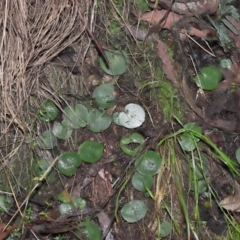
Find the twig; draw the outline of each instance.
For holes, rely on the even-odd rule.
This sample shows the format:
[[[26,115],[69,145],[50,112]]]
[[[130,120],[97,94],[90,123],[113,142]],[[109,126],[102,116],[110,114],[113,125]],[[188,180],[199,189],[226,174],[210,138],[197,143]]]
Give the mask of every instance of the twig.
[[[45,180],[45,179],[50,171],[51,171],[52,167],[54,166],[58,159],[58,157],[54,159],[54,160],[43,175],[39,178],[37,183],[36,184],[32,189],[23,202],[19,207],[17,211],[16,211],[12,217],[6,225],[4,229],[1,231],[5,231],[10,224],[12,220],[13,220],[20,210],[29,199],[32,194],[36,189],[37,188],[42,184],[43,180]]]

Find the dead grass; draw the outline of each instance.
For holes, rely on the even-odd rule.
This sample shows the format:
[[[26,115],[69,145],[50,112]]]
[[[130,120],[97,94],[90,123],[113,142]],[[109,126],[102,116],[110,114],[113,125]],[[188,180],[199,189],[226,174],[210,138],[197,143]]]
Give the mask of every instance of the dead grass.
[[[12,1],[4,0],[0,2],[0,29],[1,33],[0,42],[0,96],[1,100],[0,111],[0,115],[1,143],[0,147],[1,175],[2,187],[7,188],[6,193],[12,195],[15,203],[19,210],[15,212],[16,215],[19,211],[22,216],[19,200],[16,196],[23,190],[23,181],[29,181],[29,187],[32,178],[29,169],[32,166],[31,153],[32,142],[26,139],[29,134],[34,137],[36,130],[33,120],[37,116],[33,116],[30,107],[34,103],[41,103],[47,98],[57,99],[56,93],[58,89],[54,89],[52,79],[47,79],[44,69],[48,63],[68,46],[78,41],[80,42],[80,56],[86,54],[87,48],[81,46],[81,42],[88,43],[89,48],[91,40],[85,30],[89,24],[92,27],[95,20],[94,13],[94,2],[82,0],[57,0],[49,1],[41,0],[37,1],[31,0],[20,0]]]
[[[1,155],[5,160],[11,157],[14,152],[9,151],[14,141],[21,143],[23,138],[31,127],[24,122],[29,113],[28,108],[29,96],[32,94],[39,94],[42,84],[42,70],[44,65],[50,61],[68,46],[80,38],[88,38],[85,31],[88,22],[94,20],[91,16],[93,1],[76,0],[44,1],[45,0],[35,1],[21,0],[13,1],[3,0],[0,4],[0,27],[1,31],[0,52],[0,88],[1,100],[0,121],[2,134],[1,139],[4,143],[1,147],[5,149],[5,153]],[[14,140],[9,132],[13,130],[15,136]],[[82,15],[85,22],[82,21],[80,15]],[[7,156],[8,152],[12,153]],[[48,87],[44,86],[45,90]],[[15,145],[14,149],[17,151]]]

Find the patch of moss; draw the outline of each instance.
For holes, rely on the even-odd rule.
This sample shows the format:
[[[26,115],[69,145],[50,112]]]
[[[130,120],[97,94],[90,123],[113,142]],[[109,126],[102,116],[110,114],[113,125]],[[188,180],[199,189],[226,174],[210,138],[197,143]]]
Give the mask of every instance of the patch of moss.
[[[158,104],[164,116],[167,120],[171,120],[174,115],[180,120],[182,121],[184,118],[184,108],[182,105],[178,96],[177,90],[173,87],[171,82],[167,79],[162,77],[163,78],[158,78],[157,83],[156,83],[158,87],[156,90],[156,92]],[[163,70],[158,70],[156,72],[160,72]]]

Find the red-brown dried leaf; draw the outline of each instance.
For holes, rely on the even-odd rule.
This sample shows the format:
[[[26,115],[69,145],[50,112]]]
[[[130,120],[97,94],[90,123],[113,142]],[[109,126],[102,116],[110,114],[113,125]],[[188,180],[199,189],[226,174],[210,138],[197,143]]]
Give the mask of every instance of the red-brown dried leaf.
[[[146,21],[153,25],[158,25],[160,21],[164,18],[167,12],[166,10],[155,10],[153,11],[144,13],[141,18],[141,20]],[[174,23],[178,22],[181,18],[182,17],[178,14],[171,12],[169,12],[169,13],[165,20],[161,23],[161,27],[168,29],[171,29]]]
[[[10,235],[11,231],[17,228],[17,226],[12,226],[6,227],[8,228],[4,231],[3,232],[4,228],[5,230],[6,224],[2,223],[0,225],[0,240],[4,240],[6,238]]]
[[[180,87],[180,85],[177,78],[176,67],[174,67],[174,65],[170,56],[168,52],[167,53],[167,48],[164,43],[160,40],[157,40],[157,56],[161,59],[162,63],[162,68],[168,79],[171,80],[174,86],[179,89]]]

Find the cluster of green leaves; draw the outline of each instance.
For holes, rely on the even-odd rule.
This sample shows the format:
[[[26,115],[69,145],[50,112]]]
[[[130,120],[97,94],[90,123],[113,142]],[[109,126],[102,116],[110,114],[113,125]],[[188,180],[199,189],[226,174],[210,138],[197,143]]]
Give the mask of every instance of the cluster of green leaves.
[[[58,168],[60,172],[66,176],[70,177],[74,175],[76,172],[79,166],[81,165],[82,161],[89,163],[94,163],[100,160],[103,154],[104,147],[102,143],[100,143],[93,141],[84,141],[79,147],[77,152],[66,152],[59,156],[58,163]]]
[[[58,199],[61,203],[59,207],[60,213],[63,214],[67,214],[72,211],[76,208],[81,209],[81,210],[85,208],[87,204],[85,200],[83,198],[79,197],[75,198],[75,199],[73,202],[71,195],[67,192],[64,190],[63,192],[58,195]],[[81,224],[82,231],[89,240],[99,240],[101,236],[101,233],[99,227],[93,222],[89,220],[84,220]]]
[[[84,105],[78,104],[64,108],[62,118],[62,122],[55,121],[52,130],[44,131],[37,140],[38,146],[44,149],[52,149],[57,143],[57,138],[63,140],[70,137],[74,129],[88,127],[91,132],[101,132],[108,128],[112,120],[111,116],[107,115],[104,110],[115,105],[114,87],[110,84],[103,84],[94,89],[92,97],[100,109],[93,109],[89,111]],[[65,152],[59,156],[57,165],[60,172],[66,176],[70,177],[75,174],[82,162],[93,163],[97,162],[102,156],[104,148],[102,143],[91,141],[85,141],[79,147],[77,152]],[[152,151],[148,151],[140,156],[136,162],[136,172],[132,179],[133,185],[137,189],[144,192],[152,187],[153,181],[153,175],[157,173],[161,163],[161,159],[159,155]],[[128,128],[135,128],[140,126],[145,120],[145,113],[142,107],[136,104],[131,103],[126,106],[125,111],[115,114],[115,123]],[[104,51],[109,61],[109,66],[107,66],[104,60],[100,58],[100,65],[105,72],[111,75],[119,75],[124,73],[127,68],[128,58],[124,52],[116,51]],[[123,207],[121,212],[125,220],[131,222],[135,222],[140,220],[146,215],[147,209],[143,201],[138,200],[134,200]],[[142,148],[145,139],[138,133],[133,133],[128,137],[122,138],[120,145],[121,149],[127,154],[134,157]],[[67,197],[60,194],[59,199],[62,203],[60,206],[60,211],[63,215],[76,207],[83,209],[86,205],[85,199],[79,198],[72,201],[70,196]],[[55,120],[58,114],[58,109],[54,103],[50,101],[46,101],[43,106],[39,111],[39,116],[42,121],[49,122]],[[86,236],[90,239],[100,239],[100,232],[98,228],[93,231],[93,227],[97,227],[93,222],[85,221],[84,223]],[[47,170],[50,165],[46,160],[40,160],[36,166],[37,175],[41,175]],[[127,146],[130,144],[140,144],[133,151]],[[97,238],[91,238],[92,232],[97,233]]]
[[[157,174],[161,166],[162,160],[159,154],[154,151],[150,150],[145,152],[136,159],[135,164],[135,172],[131,178],[131,182],[134,188],[138,191],[148,193],[154,200],[154,198],[150,190],[153,185],[154,180],[153,177],[156,173]],[[147,208],[145,203],[141,200],[132,200],[124,205],[121,210],[121,214],[125,221],[130,222],[128,223],[133,223],[137,222],[146,216],[147,212]],[[124,137],[120,140],[120,147],[124,153],[132,157],[136,156],[142,150],[145,139],[141,134],[134,132],[128,136]],[[159,225],[159,230],[161,237],[166,237],[171,233],[172,229],[172,225],[167,220]],[[134,147],[136,148],[132,148],[131,144],[138,145]]]
[[[109,127],[112,121],[111,117],[102,110],[112,106],[115,104],[114,88],[112,84],[102,84],[95,89],[92,95],[98,105],[100,109],[92,109],[90,112],[83,104],[77,104],[74,106],[68,106],[64,108],[62,118],[62,123],[55,121],[53,126],[52,131],[46,130],[38,139],[38,145],[42,148],[46,149],[50,149],[54,147],[57,143],[56,138],[63,140],[69,138],[72,134],[73,129],[77,129],[82,128],[88,126],[92,132],[98,132],[103,131]],[[57,116],[58,110],[56,106],[53,102],[47,101],[39,111],[40,119],[44,121],[53,121]]]
[[[59,209],[61,214],[66,214],[73,210],[75,208],[84,209],[86,206],[86,202],[83,198],[79,197],[77,197],[73,202],[72,198],[68,192],[64,190],[64,191],[59,194],[58,195],[58,199],[61,203],[61,206],[60,204]]]
[[[208,172],[207,168],[205,163],[207,160],[204,155],[200,154],[198,146],[198,143],[200,140],[209,146],[214,155],[215,156],[226,165],[233,175],[239,175],[237,168],[237,164],[225,154],[208,138],[203,135],[201,127],[194,123],[188,123],[182,126],[184,127],[177,132],[166,137],[161,140],[158,145],[159,146],[168,139],[173,137],[177,139],[183,151],[190,153],[191,167],[194,171],[195,181],[202,181],[197,184],[203,189],[208,185],[206,176]],[[194,151],[197,151],[199,157],[194,156]]]
[[[69,106],[65,107],[62,117],[62,123],[55,121],[51,130],[46,130],[38,137],[37,142],[38,146],[43,149],[53,149],[57,144],[57,139],[64,140],[70,137],[74,129],[83,128],[87,126],[93,132],[98,132],[103,131],[109,127],[112,121],[112,117],[105,113],[103,110],[115,104],[114,87],[110,84],[103,84],[94,89],[92,96],[96,101],[100,109],[92,109],[90,112],[83,104],[77,104],[73,107]],[[82,161],[90,163],[96,162],[102,157],[103,151],[103,144],[96,142],[85,141],[85,142],[81,144],[77,152],[68,152],[64,153],[59,157],[58,164],[58,170],[67,176],[72,176],[76,172]],[[54,103],[48,100],[39,111],[39,116],[42,121],[49,122],[55,120],[58,114],[58,109]],[[38,176],[44,173],[45,170],[49,167],[49,163],[43,159],[36,164],[35,171]]]
[[[153,184],[153,176],[158,172],[161,165],[162,160],[160,156],[155,151],[149,150],[144,153],[137,158],[135,162],[135,167],[136,171],[132,177],[132,183],[133,187],[139,191],[144,192],[148,191],[151,195],[150,190]],[[134,200],[125,204],[121,211],[122,216],[126,221],[131,223],[136,222],[143,218],[147,214],[147,209],[143,201],[139,200]],[[123,151],[123,152],[132,157],[136,156],[141,150],[143,146],[145,140],[143,136],[138,133],[133,133],[126,137],[123,137],[120,141],[120,147]],[[133,149],[128,145],[137,144],[137,146]]]

